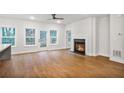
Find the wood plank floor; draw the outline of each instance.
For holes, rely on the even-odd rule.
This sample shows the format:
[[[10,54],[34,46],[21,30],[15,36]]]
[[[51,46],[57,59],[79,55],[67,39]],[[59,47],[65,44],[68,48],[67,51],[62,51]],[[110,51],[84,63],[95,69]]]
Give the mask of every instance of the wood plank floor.
[[[76,55],[66,50],[61,50],[57,51],[47,51],[35,53],[19,55],[13,55],[11,59],[12,60],[0,61],[0,77],[11,77],[9,78],[20,77],[20,78],[27,77],[31,78],[35,77],[40,78],[38,77],[45,78],[72,78],[91,77],[100,77],[98,78],[107,77],[107,78],[114,77],[124,77],[124,64],[122,64],[110,61],[106,58],[102,57],[94,57],[82,56]]]

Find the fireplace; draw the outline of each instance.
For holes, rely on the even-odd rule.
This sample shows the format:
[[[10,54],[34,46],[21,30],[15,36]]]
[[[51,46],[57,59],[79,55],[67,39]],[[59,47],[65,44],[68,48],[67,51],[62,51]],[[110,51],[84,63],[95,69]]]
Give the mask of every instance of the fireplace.
[[[74,39],[74,52],[82,55],[85,55],[85,39]]]

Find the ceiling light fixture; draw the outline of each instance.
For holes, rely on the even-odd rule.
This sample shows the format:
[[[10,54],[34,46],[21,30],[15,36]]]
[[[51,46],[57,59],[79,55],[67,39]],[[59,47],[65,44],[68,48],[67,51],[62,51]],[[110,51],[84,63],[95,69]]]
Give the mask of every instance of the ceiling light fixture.
[[[30,16],[30,19],[33,20],[36,18],[34,16]]]
[[[55,21],[60,24],[62,22],[59,20]]]

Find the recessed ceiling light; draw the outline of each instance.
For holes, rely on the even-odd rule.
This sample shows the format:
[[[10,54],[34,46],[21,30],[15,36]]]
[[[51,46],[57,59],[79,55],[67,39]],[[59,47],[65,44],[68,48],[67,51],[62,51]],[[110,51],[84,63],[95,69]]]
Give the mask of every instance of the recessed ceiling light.
[[[33,20],[36,18],[34,16],[30,16],[30,19]]]

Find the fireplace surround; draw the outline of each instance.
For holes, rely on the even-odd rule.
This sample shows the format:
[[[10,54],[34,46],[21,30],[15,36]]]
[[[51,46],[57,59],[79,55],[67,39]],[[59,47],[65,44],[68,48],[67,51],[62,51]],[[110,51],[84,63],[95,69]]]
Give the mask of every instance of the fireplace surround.
[[[85,55],[85,39],[74,39],[74,52],[81,55]]]

